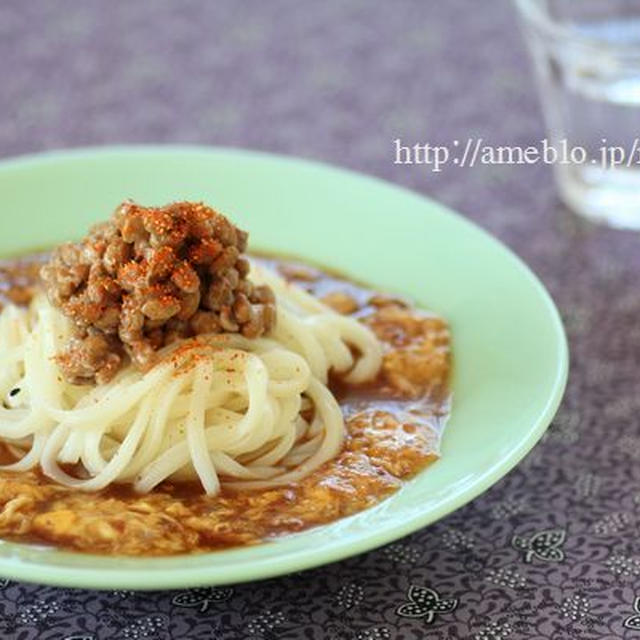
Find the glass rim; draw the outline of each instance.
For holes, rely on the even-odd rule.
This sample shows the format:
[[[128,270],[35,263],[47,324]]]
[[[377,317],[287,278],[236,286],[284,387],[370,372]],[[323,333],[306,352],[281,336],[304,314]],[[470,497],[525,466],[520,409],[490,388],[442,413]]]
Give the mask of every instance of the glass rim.
[[[578,42],[584,45],[599,48],[605,46],[610,49],[614,49],[622,52],[640,54],[640,43],[617,43],[610,40],[585,34],[555,20],[542,8],[540,0],[513,0],[522,18],[538,29],[545,35],[553,38],[571,40]]]

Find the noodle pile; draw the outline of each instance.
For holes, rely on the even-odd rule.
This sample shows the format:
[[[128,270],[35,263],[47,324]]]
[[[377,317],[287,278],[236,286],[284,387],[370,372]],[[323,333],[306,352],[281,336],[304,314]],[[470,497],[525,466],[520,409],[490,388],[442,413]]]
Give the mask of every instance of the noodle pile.
[[[344,439],[344,424],[340,408],[327,385],[330,370],[351,384],[374,379],[381,365],[381,347],[370,330],[352,318],[339,315],[300,288],[285,282],[277,275],[252,265],[252,281],[270,286],[276,296],[277,323],[268,336],[252,339],[236,334],[205,334],[171,344],[158,353],[158,363],[144,373],[129,364],[108,383],[92,387],[73,385],[64,380],[55,358],[72,333],[69,321],[51,305],[43,293],[36,296],[28,309],[8,305],[0,314],[0,397],[4,399],[0,412],[0,436],[16,459],[2,469],[23,471],[40,465],[45,474],[63,485],[94,491],[115,483],[131,483],[137,491],[148,492],[164,480],[199,480],[207,494],[218,494],[221,484],[238,489],[266,488],[298,481],[338,453]]]

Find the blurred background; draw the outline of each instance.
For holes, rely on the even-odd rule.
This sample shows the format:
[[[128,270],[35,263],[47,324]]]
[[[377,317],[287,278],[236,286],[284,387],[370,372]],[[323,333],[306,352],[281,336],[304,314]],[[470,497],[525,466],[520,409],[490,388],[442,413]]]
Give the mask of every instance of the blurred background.
[[[550,180],[546,167],[476,167],[472,170],[449,168],[437,175],[425,167],[393,165],[393,139],[449,145],[453,137],[481,137],[496,144],[525,144],[542,136],[543,130],[528,60],[511,4],[506,0],[493,0],[491,10],[481,10],[473,0],[454,0],[447,3],[399,0],[392,5],[361,0],[326,0],[313,6],[289,0],[164,1],[155,2],[47,0],[6,0],[0,4],[0,114],[0,154],[7,156],[56,148],[119,143],[186,143],[242,146],[314,158],[377,174],[434,196],[508,235],[508,228],[550,206],[548,202],[538,202],[538,212],[529,210],[533,182]],[[494,202],[493,211],[508,210],[507,219],[494,225],[491,211],[477,211],[479,202]]]

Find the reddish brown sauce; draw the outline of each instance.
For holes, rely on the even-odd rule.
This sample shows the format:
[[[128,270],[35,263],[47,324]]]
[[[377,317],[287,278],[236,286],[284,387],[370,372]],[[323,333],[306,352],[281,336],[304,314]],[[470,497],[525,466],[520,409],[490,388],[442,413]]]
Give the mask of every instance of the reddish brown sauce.
[[[139,495],[123,484],[99,492],[88,493],[60,486],[37,471],[17,473],[0,472],[0,536],[12,540],[57,546],[83,552],[129,555],[165,555],[206,551],[257,543],[344,517],[376,504],[437,458],[438,438],[449,410],[447,386],[450,368],[449,330],[442,319],[417,310],[405,301],[370,290],[330,273],[288,260],[260,259],[323,300],[339,312],[351,314],[372,328],[385,347],[383,371],[376,381],[356,388],[332,379],[331,388],[339,400],[347,423],[348,435],[341,454],[298,484],[261,491],[235,492],[225,490],[217,497],[206,497],[198,485],[165,483],[148,495]],[[26,303],[37,282],[38,258],[0,264],[0,302]],[[9,459],[7,449],[0,456]]]

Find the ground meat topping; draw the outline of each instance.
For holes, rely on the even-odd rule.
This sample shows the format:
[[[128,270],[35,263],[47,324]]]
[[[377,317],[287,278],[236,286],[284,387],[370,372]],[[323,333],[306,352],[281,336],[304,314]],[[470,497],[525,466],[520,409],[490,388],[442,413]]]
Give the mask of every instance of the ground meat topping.
[[[51,302],[74,322],[75,335],[58,359],[65,378],[75,384],[105,383],[114,376],[127,356],[142,370],[152,365],[157,350],[177,339],[205,333],[232,332],[255,338],[269,331],[275,323],[275,298],[268,286],[255,286],[248,278],[249,264],[243,254],[247,245],[247,233],[234,226],[226,217],[202,203],[179,202],[159,208],[146,207],[127,200],[117,208],[110,220],[94,227],[80,243],[59,246],[41,272]]]

